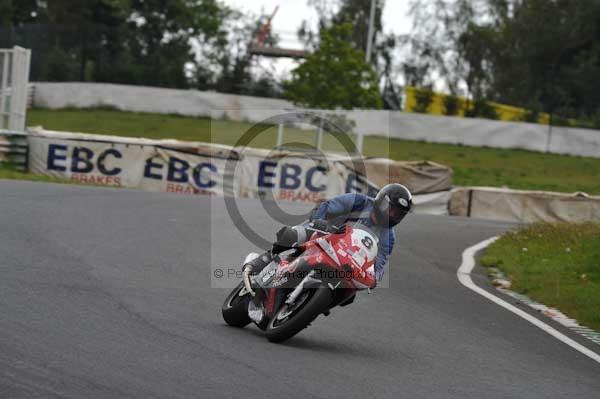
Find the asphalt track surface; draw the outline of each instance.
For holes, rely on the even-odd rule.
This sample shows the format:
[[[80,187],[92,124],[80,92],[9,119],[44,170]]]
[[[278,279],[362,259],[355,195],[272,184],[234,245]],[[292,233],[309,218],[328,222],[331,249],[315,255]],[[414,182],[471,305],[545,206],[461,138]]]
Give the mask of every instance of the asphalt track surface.
[[[231,398],[334,397],[357,398],[600,398],[600,365],[461,285],[455,277],[463,249],[514,226],[459,218],[411,215],[397,228],[398,242],[390,262],[389,286],[359,298],[352,306],[334,309],[329,317],[321,317],[303,332],[283,345],[270,344],[254,326],[240,329],[225,326],[219,311],[227,290],[210,287],[222,283],[211,279],[211,262],[235,266],[252,247],[237,231],[224,210],[222,199],[120,190],[22,182],[0,181],[0,398]],[[261,203],[252,200],[238,201],[246,221],[268,237],[277,226],[261,214]],[[475,283],[486,285],[484,277],[474,275]]]

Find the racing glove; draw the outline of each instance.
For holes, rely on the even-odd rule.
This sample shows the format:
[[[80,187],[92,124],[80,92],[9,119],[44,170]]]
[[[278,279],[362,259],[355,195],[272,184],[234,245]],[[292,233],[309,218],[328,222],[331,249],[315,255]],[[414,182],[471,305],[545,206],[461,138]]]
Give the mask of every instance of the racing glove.
[[[323,231],[329,231],[330,226],[328,221],[323,219],[316,219],[312,221],[308,224],[308,228],[310,228]]]

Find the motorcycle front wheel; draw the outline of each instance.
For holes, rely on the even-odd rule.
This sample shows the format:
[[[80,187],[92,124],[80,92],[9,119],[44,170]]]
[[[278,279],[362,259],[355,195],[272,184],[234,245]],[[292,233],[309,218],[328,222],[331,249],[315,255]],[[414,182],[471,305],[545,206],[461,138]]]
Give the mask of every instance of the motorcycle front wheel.
[[[292,306],[285,304],[279,309],[267,325],[265,333],[268,341],[277,343],[285,341],[298,333],[305,328],[321,313],[327,310],[332,300],[331,290],[324,288],[314,288],[303,291],[298,297]]]
[[[252,322],[248,315],[248,304],[250,300],[249,295],[239,296],[239,294],[244,287],[243,281],[228,295],[228,296],[225,300],[222,307],[222,314],[223,318],[228,325],[241,328]]]

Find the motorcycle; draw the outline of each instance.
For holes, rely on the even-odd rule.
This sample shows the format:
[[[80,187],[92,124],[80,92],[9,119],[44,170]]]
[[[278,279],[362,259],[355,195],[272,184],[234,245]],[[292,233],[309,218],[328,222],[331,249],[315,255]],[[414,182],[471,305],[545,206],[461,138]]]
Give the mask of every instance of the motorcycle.
[[[357,223],[349,223],[341,227],[324,230],[314,229],[309,239],[304,244],[292,249],[292,253],[287,256],[278,256],[257,275],[251,275],[251,271],[244,269],[242,280],[226,298],[222,307],[222,316],[227,324],[237,327],[244,327],[252,322],[265,332],[267,339],[272,342],[283,342],[300,332],[321,314],[327,316],[332,308],[338,306],[346,306],[353,302],[358,291],[369,290],[377,285],[374,270],[374,264],[378,249],[377,235],[368,227]],[[251,252],[245,259],[244,264],[260,255]],[[255,291],[252,282],[261,289]]]

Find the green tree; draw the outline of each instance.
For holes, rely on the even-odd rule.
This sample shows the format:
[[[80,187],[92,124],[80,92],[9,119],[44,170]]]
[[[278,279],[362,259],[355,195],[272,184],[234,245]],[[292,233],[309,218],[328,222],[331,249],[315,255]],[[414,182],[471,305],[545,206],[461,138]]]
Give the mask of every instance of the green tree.
[[[36,22],[43,21],[45,16],[44,9],[40,4],[40,0],[0,0],[0,27],[19,26],[25,23]]]
[[[350,23],[340,24],[321,31],[318,49],[306,59],[304,63],[292,71],[292,79],[285,84],[286,97],[295,103],[304,106],[316,108],[332,109],[338,107],[346,109],[359,108],[382,108],[382,100],[379,92],[377,75],[371,66],[365,63],[363,51],[356,48],[352,40],[352,27]]]
[[[459,110],[460,103],[459,102],[459,98],[453,95],[448,95],[444,97],[443,105],[444,105],[443,113],[444,115],[453,116],[458,114]]]
[[[485,101],[490,100],[522,107],[536,113],[543,111],[554,115],[552,120],[564,123],[569,118],[593,119],[600,107],[600,1],[596,0],[432,0],[413,0],[412,8],[415,30],[408,41],[409,53],[415,55],[409,65],[427,67],[408,69],[409,72],[417,72],[424,84],[434,76],[442,76],[450,94],[466,94],[473,102],[468,115],[494,117]],[[461,87],[466,87],[466,93],[459,93]]]
[[[191,42],[195,40],[199,47],[210,48],[214,51],[219,51],[227,46],[227,33],[224,29],[224,22],[230,11],[216,0],[198,0],[194,1],[178,0],[131,0],[131,9],[135,18],[130,18],[127,44],[137,67],[137,76],[133,77],[133,83],[172,87],[188,87],[189,78],[185,72],[186,65],[200,64],[206,70],[206,63],[214,60],[205,58],[196,59]]]
[[[131,60],[128,56],[129,49],[126,45],[128,33],[127,28],[127,21],[132,12],[129,0],[50,0],[47,4],[48,19],[55,27],[68,29],[65,33],[57,37],[55,45],[68,53],[65,60],[76,60],[79,67],[75,78],[66,78],[66,80],[96,81],[109,82],[124,82],[128,75],[122,75],[126,60]]]
[[[412,110],[414,112],[423,113],[427,113],[431,104],[433,100],[433,96],[434,94],[430,87],[425,87],[427,88],[422,88],[417,90],[415,94],[415,98],[416,102]]]
[[[343,0],[340,5],[338,12],[333,15],[332,22],[334,24],[350,23],[352,26],[352,40],[358,48],[366,51],[368,40],[368,33],[371,5],[371,0]],[[376,5],[374,19],[374,37],[373,48],[375,51],[375,40],[377,36],[382,34],[383,25],[382,22],[382,14],[384,7],[384,1],[380,0],[372,0],[376,1]]]
[[[12,0],[0,0],[0,27],[5,27],[10,26],[12,25],[13,7]]]
[[[227,50],[220,53],[217,57],[221,72],[216,76],[216,82],[207,87],[220,92],[241,94],[266,97],[282,97],[280,85],[272,75],[264,71],[256,71],[251,68],[251,55],[247,52],[250,44],[249,38],[254,38],[262,28],[268,16],[262,15],[258,17],[251,15],[244,14],[233,9],[230,19],[236,21],[228,30],[229,38]],[[279,39],[277,35],[269,32],[264,41],[264,46],[276,46]]]
[[[494,26],[498,42],[506,51],[494,53],[489,62],[493,65],[492,76],[492,90],[499,100],[527,107],[540,108],[547,112],[561,114],[566,117],[577,117],[595,114],[600,103],[600,92],[598,84],[600,79],[600,3],[596,0],[582,0],[578,1],[558,0],[550,2],[541,0],[524,0],[514,4],[512,12],[502,15],[497,20]]]
[[[318,32],[311,31],[309,21],[303,21],[298,33],[300,39],[304,41],[308,48],[313,50],[318,47],[319,32],[332,26],[347,23],[352,25],[351,40],[357,49],[366,51],[368,40],[368,32],[372,0],[309,0],[308,3],[315,8],[319,17]],[[382,91],[381,95],[384,102],[384,107],[388,109],[399,109],[401,102],[401,90],[397,83],[396,59],[394,53],[399,43],[399,37],[392,34],[384,34],[382,18],[385,7],[385,0],[374,0],[375,4],[374,23],[374,31],[371,54],[371,63],[381,82]]]
[[[209,75],[209,80],[214,79],[216,59],[227,49],[227,32],[224,25],[230,10],[217,0],[6,0],[0,0],[0,23],[15,27],[11,32],[11,44],[21,44],[33,48],[32,77],[42,80],[79,80],[139,84],[174,87],[189,87],[193,66]],[[197,48],[202,48],[202,55],[197,57]],[[60,70],[61,63],[69,66]]]
[[[357,48],[366,51],[368,39],[368,33],[371,5],[371,0],[308,0],[308,4],[316,9],[318,16],[319,14],[318,32],[312,31],[309,27],[309,22],[304,20],[298,32],[299,37],[310,47],[316,48],[318,45],[319,32],[332,26],[347,23],[351,24],[351,40]],[[385,0],[375,0],[376,4],[374,19],[373,51],[376,53],[382,49],[377,47],[377,37],[382,35],[382,15],[385,4]]]

